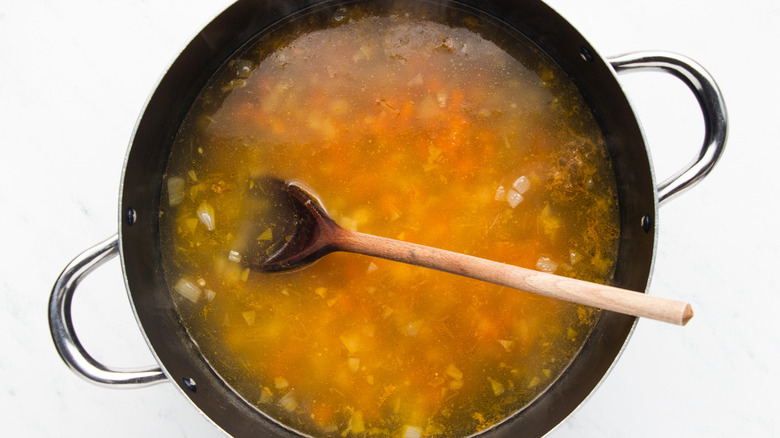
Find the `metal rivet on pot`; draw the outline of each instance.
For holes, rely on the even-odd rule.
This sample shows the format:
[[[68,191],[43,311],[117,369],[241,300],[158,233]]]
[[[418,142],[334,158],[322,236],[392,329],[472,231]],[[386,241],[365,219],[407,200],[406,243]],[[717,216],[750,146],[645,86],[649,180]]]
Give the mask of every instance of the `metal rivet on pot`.
[[[133,207],[128,207],[128,208],[125,213],[125,221],[128,226],[132,226],[136,221],[137,217],[136,212]]]
[[[595,59],[594,58],[591,52],[587,47],[583,46],[581,46],[580,51],[580,56],[584,61],[591,62]]]
[[[641,225],[643,230],[647,233],[649,233],[652,229],[652,220],[649,214],[645,214],[642,218],[641,221]]]
[[[184,387],[191,392],[194,393],[197,391],[197,388],[195,380],[190,377],[186,377],[182,379],[182,380]]]

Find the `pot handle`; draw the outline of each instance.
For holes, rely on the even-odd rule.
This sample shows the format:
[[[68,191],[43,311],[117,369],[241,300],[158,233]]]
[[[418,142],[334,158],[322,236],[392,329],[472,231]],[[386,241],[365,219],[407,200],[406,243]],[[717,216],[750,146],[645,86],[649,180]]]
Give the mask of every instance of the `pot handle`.
[[[694,93],[702,112],[705,124],[705,135],[701,149],[696,157],[682,169],[661,183],[657,187],[659,202],[661,204],[688,189],[703,179],[712,169],[724,152],[727,135],[727,114],[723,97],[715,81],[705,69],[693,60],[678,54],[666,52],[636,52],[608,58],[616,73],[647,70],[658,71],[670,74],[681,80]]]
[[[87,353],[77,338],[72,322],[71,305],[73,294],[83,277],[118,254],[118,234],[86,250],[70,262],[59,276],[53,288],[49,302],[48,315],[51,334],[58,353],[71,370],[88,381],[105,386],[138,387],[158,383],[167,379],[159,366],[133,370],[112,368],[99,363]]]

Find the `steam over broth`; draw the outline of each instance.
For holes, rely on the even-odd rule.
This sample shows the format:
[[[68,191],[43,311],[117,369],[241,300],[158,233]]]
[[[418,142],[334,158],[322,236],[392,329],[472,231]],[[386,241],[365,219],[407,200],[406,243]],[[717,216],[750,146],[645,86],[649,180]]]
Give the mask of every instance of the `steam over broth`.
[[[222,378],[251,404],[289,427],[314,436],[466,436],[490,427],[527,405],[556,379],[580,349],[599,315],[597,310],[434,271],[354,254],[335,253],[294,272],[267,274],[252,271],[240,262],[241,209],[253,180],[266,174],[301,183],[315,193],[334,219],[343,227],[598,282],[610,282],[619,234],[615,183],[601,133],[577,90],[556,64],[518,40],[511,55],[464,25],[453,27],[402,14],[384,17],[345,14],[333,27],[302,34],[275,46],[262,38],[225,64],[200,94],[175,140],[165,178],[160,227],[165,273],[178,313],[200,351]],[[270,229],[250,239],[271,240]]]

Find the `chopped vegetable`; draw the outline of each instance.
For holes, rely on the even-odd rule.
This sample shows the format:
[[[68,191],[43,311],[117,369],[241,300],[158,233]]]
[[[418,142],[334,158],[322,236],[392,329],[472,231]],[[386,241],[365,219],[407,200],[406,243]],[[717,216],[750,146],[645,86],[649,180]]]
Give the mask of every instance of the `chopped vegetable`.
[[[365,432],[365,427],[361,411],[355,409],[350,417],[348,424],[348,431],[354,434],[360,434]]]
[[[282,396],[278,402],[282,407],[285,411],[291,412],[295,410],[298,406],[298,401],[293,389],[291,391]]]
[[[278,376],[274,378],[274,385],[277,389],[282,390],[283,390],[289,387],[289,382],[283,377]]]
[[[540,271],[553,274],[558,268],[558,263],[554,261],[547,257],[540,257],[537,261],[536,265],[536,269]]]
[[[522,195],[513,189],[509,189],[506,194],[506,199],[509,204],[513,209],[519,205],[523,200],[524,199]]]
[[[502,201],[506,200],[507,194],[506,190],[503,185],[499,185],[496,191],[494,198],[494,200],[498,201]]]
[[[538,223],[544,233],[551,238],[555,238],[559,229],[561,228],[561,222],[559,218],[554,215],[551,208],[549,203],[547,203],[542,210],[538,218]]]
[[[486,378],[490,383],[493,392],[495,396],[498,396],[504,393],[505,389],[504,385],[496,380],[490,377]]]
[[[167,181],[168,197],[170,207],[171,206],[175,206],[179,204],[184,200],[185,194],[185,182],[183,178],[179,177],[169,177]]]
[[[520,194],[524,194],[530,187],[530,183],[529,179],[525,176],[520,176],[512,185],[513,189],[519,193]]]
[[[454,364],[450,363],[447,367],[445,371],[446,374],[456,380],[462,380],[463,376],[463,374],[461,370],[457,368]]]
[[[256,239],[259,241],[269,241],[273,239],[273,230],[269,227]]]
[[[259,403],[265,404],[269,403],[273,400],[272,395],[272,394],[268,388],[263,388],[261,391]]]
[[[360,359],[358,358],[349,358],[348,361],[348,368],[353,372],[357,372],[359,369],[360,363]]]
[[[196,229],[199,222],[200,221],[196,218],[188,218],[185,220],[185,224],[187,229],[190,233],[190,234],[194,233]]]
[[[255,310],[252,310],[248,311],[242,312],[242,315],[247,325],[254,325],[256,320],[256,312]]]
[[[231,250],[228,255],[228,259],[233,262],[235,262],[237,263],[241,261],[241,256],[239,252],[234,250]]]
[[[418,334],[421,327],[424,321],[421,319],[422,320],[417,320],[408,324],[405,329],[405,334],[409,336],[415,336]]]
[[[423,430],[418,427],[407,425],[404,428],[403,434],[403,438],[420,438]]]
[[[215,228],[215,213],[213,207],[205,201],[200,204],[197,210],[197,216],[201,223],[203,223],[209,231],[213,231]]]
[[[360,342],[359,335],[353,334],[344,334],[339,337],[342,343],[350,354],[354,354],[359,350],[360,346]]]
[[[445,108],[447,104],[447,94],[443,92],[439,92],[437,95],[437,100],[441,108]]]
[[[271,403],[273,400],[273,394],[271,394],[271,390],[267,388],[263,388],[260,392],[260,403]]]
[[[420,86],[424,84],[423,78],[421,73],[419,73],[411,79],[407,84],[410,87],[415,87]]]
[[[185,298],[194,303],[198,301],[201,295],[201,289],[195,284],[183,278],[182,278],[174,285],[174,289],[181,295]]]

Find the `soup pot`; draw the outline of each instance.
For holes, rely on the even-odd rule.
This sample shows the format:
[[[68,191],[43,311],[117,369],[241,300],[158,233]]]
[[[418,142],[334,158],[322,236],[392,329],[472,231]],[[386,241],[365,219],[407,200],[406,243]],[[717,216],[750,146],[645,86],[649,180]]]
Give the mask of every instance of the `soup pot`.
[[[121,182],[118,233],[77,256],[63,271],[53,289],[49,305],[49,322],[54,343],[63,360],[74,372],[89,381],[111,387],[138,387],[171,380],[190,401],[219,427],[233,436],[300,436],[297,432],[277,423],[233,391],[207,363],[181,323],[163,277],[158,226],[163,176],[173,139],[196,96],[216,69],[246,42],[262,32],[271,32],[286,19],[317,21],[322,17],[330,17],[350,1],[292,0],[239,0],[206,26],[174,61],[150,98],[138,122],[126,158]],[[453,9],[504,30],[507,38],[527,39],[559,64],[584,96],[603,132],[617,182],[621,233],[613,284],[642,293],[646,292],[653,266],[657,233],[656,219],[659,206],[697,183],[710,172],[724,150],[727,131],[726,111],[721,94],[710,75],[692,60],[671,53],[643,52],[604,59],[565,19],[539,0],[429,0],[413,2],[415,7],[422,4],[446,17]],[[657,184],[641,128],[616,75],[622,72],[654,70],[670,74],[684,82],[698,100],[705,122],[705,137],[698,155],[675,175]],[[71,322],[71,300],[81,278],[116,255],[120,256],[126,288],[137,321],[158,364],[139,370],[119,370],[96,361],[80,344]],[[635,317],[604,311],[580,352],[553,385],[523,409],[478,435],[496,437],[541,436],[560,423],[593,391],[615,362],[635,325]],[[365,0],[380,10],[398,6],[397,1]]]

